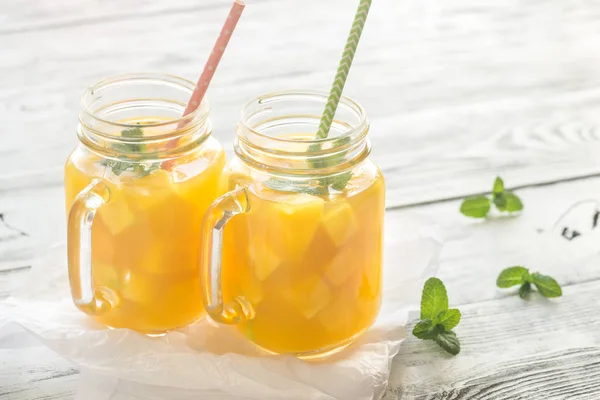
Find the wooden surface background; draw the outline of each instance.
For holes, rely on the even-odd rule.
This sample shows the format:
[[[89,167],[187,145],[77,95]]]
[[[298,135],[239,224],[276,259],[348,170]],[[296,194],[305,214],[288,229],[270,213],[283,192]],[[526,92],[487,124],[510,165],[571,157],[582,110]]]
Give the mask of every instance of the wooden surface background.
[[[382,168],[388,184],[388,225],[404,213],[423,213],[442,226],[446,239],[439,276],[448,286],[451,304],[462,310],[464,319],[456,330],[464,348],[458,357],[449,357],[431,343],[408,338],[394,362],[387,399],[598,399],[600,388],[600,231],[591,230],[591,212],[598,206],[592,202],[577,209],[555,228],[558,217],[576,202],[600,197],[600,2],[587,0],[378,0],[374,2],[345,93],[361,102],[370,116],[374,159]],[[102,77],[124,72],[159,71],[196,79],[230,5],[229,0],[0,0],[0,293],[0,298],[8,296],[15,281],[26,275],[33,259],[44,254],[49,245],[65,238],[61,165],[76,142],[75,129],[81,91]],[[209,92],[215,136],[230,149],[239,110],[245,101],[264,92],[289,88],[328,89],[354,13],[355,0],[248,0],[247,9]],[[79,370],[34,342],[18,342],[10,336],[0,342],[0,399],[73,399]],[[457,213],[461,197],[490,190],[495,175],[503,175],[508,186],[516,189],[527,207],[520,217],[472,221]],[[564,287],[564,297],[550,302],[536,295],[528,302],[494,287],[495,278],[502,268],[518,264],[553,275]],[[560,238],[560,228],[566,224],[585,233],[571,242]]]

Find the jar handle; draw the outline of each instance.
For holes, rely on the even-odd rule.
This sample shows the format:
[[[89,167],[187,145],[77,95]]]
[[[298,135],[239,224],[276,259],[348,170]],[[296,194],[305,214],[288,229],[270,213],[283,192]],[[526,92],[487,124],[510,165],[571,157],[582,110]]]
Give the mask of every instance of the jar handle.
[[[202,300],[208,314],[214,321],[226,324],[237,324],[248,318],[251,313],[242,300],[237,298],[227,304],[223,303],[222,288],[222,260],[223,230],[228,221],[236,215],[248,212],[249,208],[249,201],[246,187],[240,187],[216,199],[208,209],[202,221],[201,234],[201,240],[200,271]]]
[[[93,286],[92,269],[92,225],[98,209],[110,200],[110,192],[106,184],[99,179],[95,179],[84,189],[78,194],[69,210],[68,217],[67,237],[68,243],[68,269],[72,298],[77,308],[89,315],[97,316],[104,314],[111,309],[116,302],[116,298],[107,293],[95,290]]]

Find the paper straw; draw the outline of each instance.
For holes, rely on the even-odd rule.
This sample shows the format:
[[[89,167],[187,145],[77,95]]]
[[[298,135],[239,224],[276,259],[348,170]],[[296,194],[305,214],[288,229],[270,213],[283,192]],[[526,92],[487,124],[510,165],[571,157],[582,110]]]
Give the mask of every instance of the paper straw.
[[[192,112],[200,105],[217,68],[234,30],[239,20],[244,9],[245,5],[242,0],[235,0],[229,14],[217,40],[212,50],[208,60],[200,77],[196,85],[195,89],[185,110],[183,116],[185,116]]]
[[[244,9],[246,4],[241,0],[235,0],[207,61],[197,83],[190,99],[183,113],[184,117],[197,109],[200,105],[204,97],[221,59]],[[172,168],[176,160],[169,160],[162,163],[162,167],[168,170]],[[177,145],[179,138],[169,141],[166,145],[166,149],[171,149]],[[183,123],[179,123],[178,129],[182,127]]]
[[[361,0],[343,53],[342,58],[339,64],[336,76],[330,92],[324,112],[321,118],[317,134],[317,138],[326,138],[328,135],[349,73],[354,57],[368,14],[372,0]]]

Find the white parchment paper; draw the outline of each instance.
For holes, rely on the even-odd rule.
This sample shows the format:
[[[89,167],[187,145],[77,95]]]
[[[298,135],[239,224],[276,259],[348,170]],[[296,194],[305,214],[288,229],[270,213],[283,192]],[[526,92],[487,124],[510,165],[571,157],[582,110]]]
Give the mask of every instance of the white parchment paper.
[[[14,330],[16,324],[55,352],[81,367],[82,371],[77,392],[77,400],[122,400],[273,399],[282,400],[377,399],[382,396],[387,385],[392,360],[406,336],[405,328],[412,310],[417,310],[423,281],[437,271],[442,242],[438,228],[420,216],[405,216],[386,222],[383,301],[380,314],[375,324],[357,342],[341,353],[325,361],[307,362],[284,356],[266,356],[249,344],[231,327],[218,325],[207,319],[185,329],[157,338],[151,338],[126,329],[106,329],[78,311],[71,302],[68,285],[65,245],[53,246],[46,258],[33,267],[23,286],[0,305],[0,341],[3,329]]]

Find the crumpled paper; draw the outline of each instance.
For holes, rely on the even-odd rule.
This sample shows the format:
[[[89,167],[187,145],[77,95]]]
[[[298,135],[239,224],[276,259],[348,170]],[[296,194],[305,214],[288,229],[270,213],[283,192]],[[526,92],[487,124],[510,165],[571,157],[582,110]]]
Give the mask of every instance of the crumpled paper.
[[[0,314],[5,316],[4,320],[18,324],[52,350],[81,367],[82,371],[77,390],[77,400],[151,400],[274,399],[281,400],[380,399],[386,389],[392,360],[406,336],[405,328],[412,310],[417,310],[423,281],[437,271],[442,242],[438,228],[426,220],[414,215],[386,220],[383,300],[380,314],[375,324],[355,343],[341,353],[322,361],[307,362],[292,357],[265,355],[249,343],[230,326],[217,325],[207,318],[193,325],[158,338],[151,338],[126,329],[107,329],[78,311],[72,303],[68,286],[65,244],[54,246],[47,257],[32,269],[24,287],[0,305]]]

